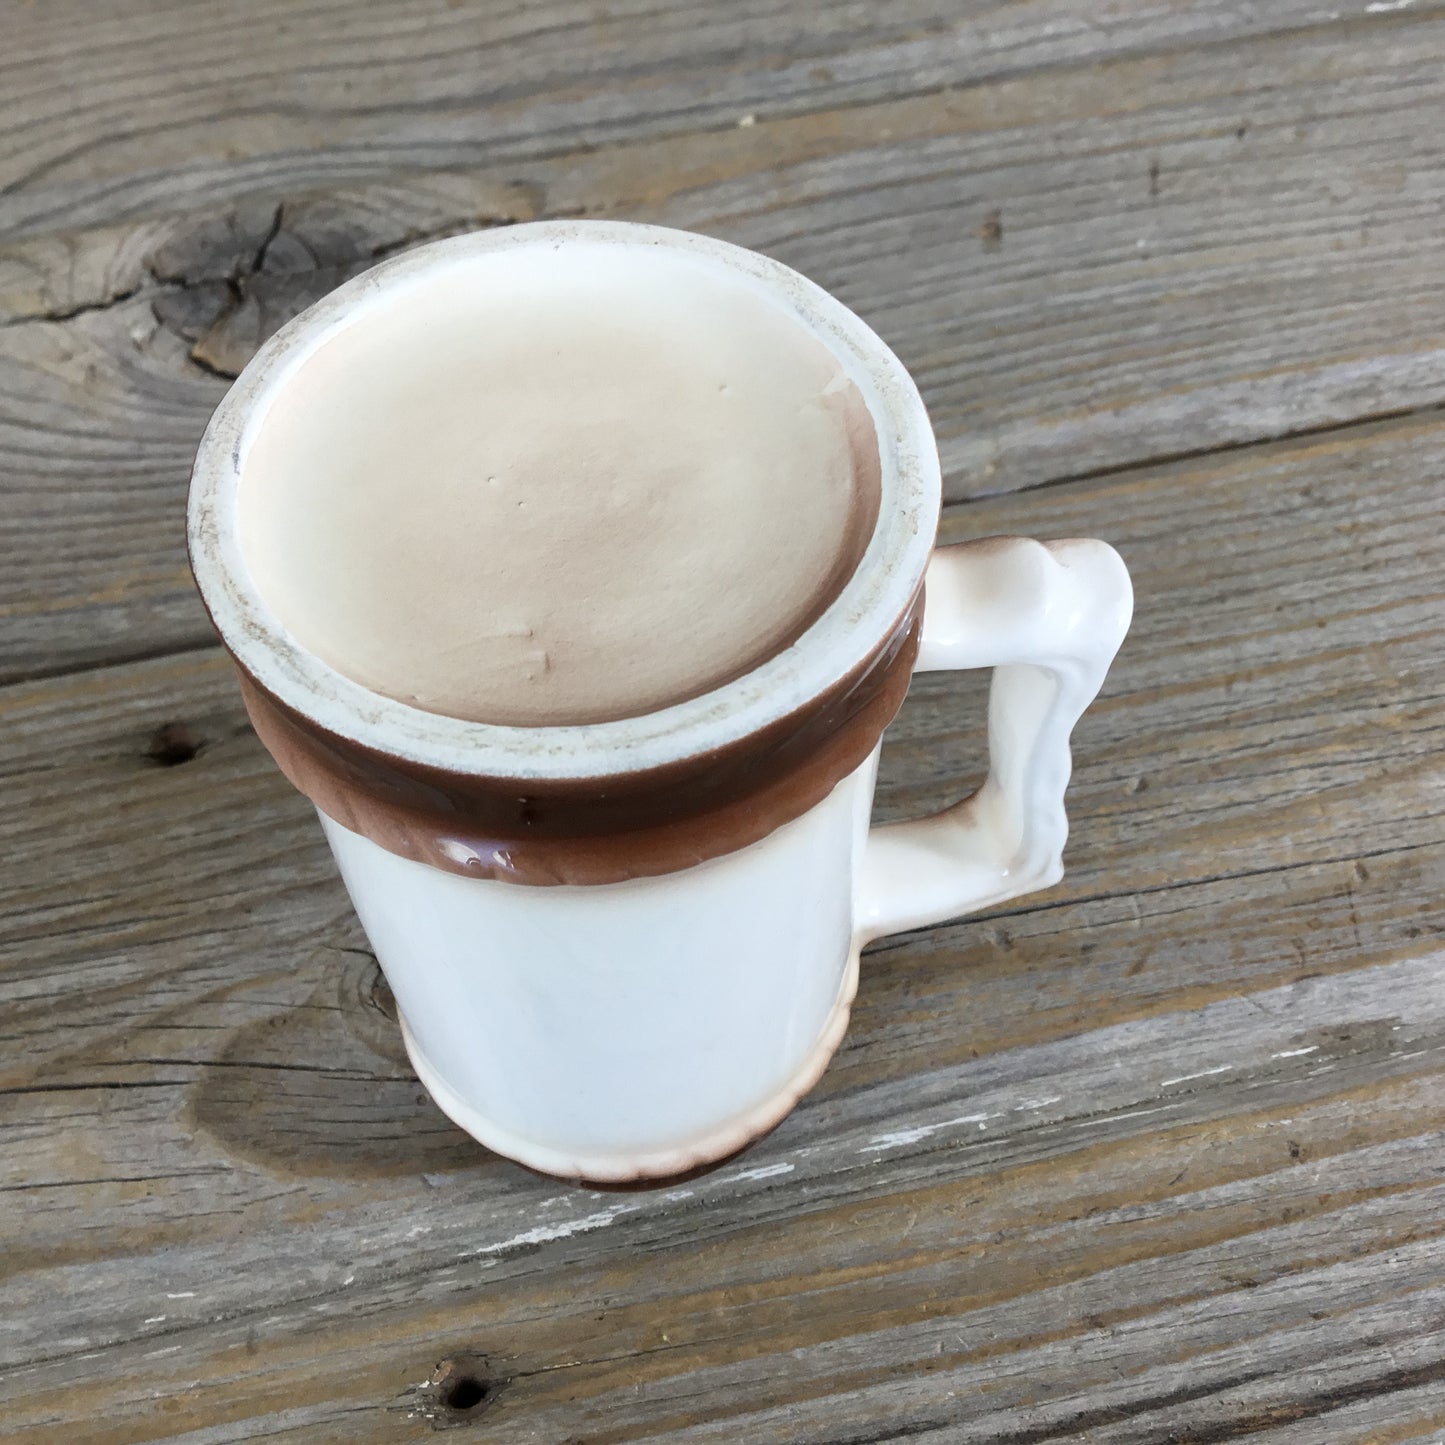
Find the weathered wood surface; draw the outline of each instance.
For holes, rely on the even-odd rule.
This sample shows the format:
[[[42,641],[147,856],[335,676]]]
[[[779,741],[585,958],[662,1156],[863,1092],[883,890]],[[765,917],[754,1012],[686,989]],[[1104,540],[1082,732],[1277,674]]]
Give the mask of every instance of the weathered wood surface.
[[[734,124],[742,114],[792,115],[926,92],[1001,75],[1148,51],[1210,46],[1248,35],[1297,32],[1342,19],[1342,9],[1323,0],[1241,0],[1213,11],[1160,0],[1035,0],[961,8],[941,0],[896,0],[885,7],[827,3],[805,13],[755,0],[658,6],[631,0],[591,7],[568,0],[482,5],[426,0],[363,8],[331,0],[264,0],[241,14],[221,0],[145,3],[111,0],[41,6],[5,0],[0,176],[25,232],[53,231],[282,185],[299,190],[337,180],[531,158],[653,136],[695,133]],[[1360,18],[1387,9],[1359,4]]]
[[[0,346],[0,467],[14,502],[0,517],[0,679],[201,645],[210,635],[185,571],[179,522],[189,461],[209,413],[261,336],[347,275],[413,240],[490,222],[575,214],[651,219],[703,229],[768,251],[812,274],[871,319],[916,374],[935,418],[952,496],[993,492],[1445,402],[1445,235],[1437,222],[1445,204],[1445,17],[1419,7],[1323,25],[1311,6],[1230,7],[1233,27],[1202,48],[1146,50],[1194,38],[1201,7],[1171,7],[1093,27],[1080,7],[1005,6],[992,23],[912,19],[928,32],[910,43],[923,71],[870,81],[854,103],[799,111],[788,65],[773,74],[778,106],[755,105],[749,127],[711,116],[701,133],[645,120],[582,153],[539,139],[537,154],[478,148],[445,169],[447,150],[388,165],[384,146],[349,167],[339,152],[301,146],[280,119],[259,106],[294,165],[264,151],[270,186],[233,196],[208,169],[205,202],[162,167],[176,194],[165,214],[60,209],[32,217],[26,197],[61,186],[62,165],[0,193],[0,302],[13,318]],[[261,147],[264,128],[243,106],[235,148]],[[83,151],[98,166],[110,141],[94,136]]]
[[[1420,545],[1438,504],[1445,421],[1398,421],[973,504],[950,513],[947,530],[1109,531],[1133,563],[1142,607],[1126,654],[1079,738],[1069,878],[1046,899],[884,944],[869,955],[851,1038],[818,1090],[776,1134],[721,1174],[653,1196],[578,1194],[481,1155],[420,1096],[375,994],[373,969],[307,808],[268,767],[214,652],[12,687],[3,694],[7,915],[24,923],[6,954],[2,1133],[10,1232],[0,1324],[15,1439],[76,1426],[115,1442],[222,1424],[294,1438],[400,1439],[430,1428],[428,1374],[443,1357],[476,1351],[498,1387],[487,1439],[873,1439],[937,1428],[953,1439],[1224,1439],[1267,1424],[1326,1419],[1320,1439],[1419,1438],[1445,1425],[1445,1158],[1440,1145],[1445,1030],[1438,549]],[[904,815],[961,789],[977,758],[977,728],[956,680],[921,679],[887,748],[880,812]],[[163,724],[185,724],[200,750],[168,768],[148,756]]]
[[[1445,801],[1442,262],[1445,16],[1427,4],[909,3],[789,12],[756,5],[275,5],[0,5],[0,678],[0,1359],[0,1439],[406,1441],[459,1422],[486,1440],[1350,1442],[1445,1439]],[[849,1039],[817,1090],[773,1136],[718,1173],[660,1193],[592,1194],[540,1180],[477,1149],[429,1105],[406,1064],[379,980],[306,803],[283,784],[252,735],[185,577],[179,519],[190,452],[226,381],[270,326],[381,253],[474,224],[585,212],[709,229],[799,264],[869,316],[919,376],[939,424],[955,507],[944,532],[1107,535],[1136,575],[1138,619],[1115,673],[1078,733],[1068,877],[1053,893],[871,950]],[[879,816],[907,816],[961,794],[980,768],[982,679],[930,676],[919,679],[886,747]],[[489,1388],[478,1409],[448,1409],[446,1380],[472,1370]]]

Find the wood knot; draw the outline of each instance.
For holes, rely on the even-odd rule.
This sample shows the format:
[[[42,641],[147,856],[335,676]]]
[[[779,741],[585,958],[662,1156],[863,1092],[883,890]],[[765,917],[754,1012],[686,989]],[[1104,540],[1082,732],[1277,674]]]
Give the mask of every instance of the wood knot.
[[[155,765],[168,768],[181,765],[194,759],[204,746],[204,741],[191,725],[183,722],[167,722],[154,730],[144,756]]]
[[[418,1392],[419,1399],[412,1411],[430,1420],[434,1428],[443,1429],[467,1425],[479,1418],[496,1399],[505,1381],[499,1381],[489,1369],[486,1358],[480,1354],[460,1353],[438,1363]]]
[[[374,1053],[410,1073],[410,1064],[398,1028],[398,1012],[395,997],[374,955],[369,949],[341,949],[343,962],[337,977],[337,1000],[341,1015],[351,1035]]]
[[[367,993],[366,1002],[393,1025],[398,1021],[397,1005],[392,991],[378,965]]]
[[[345,243],[330,248],[299,232],[280,203],[247,202],[204,218],[188,231],[173,237],[152,256],[151,267],[157,279],[174,285],[157,298],[152,308],[158,322],[190,343],[190,358],[205,372],[227,378],[235,377],[265,340],[294,316],[367,264]]]
[[[153,276],[164,288],[152,305],[157,322],[189,343],[191,360],[204,372],[227,379],[236,376],[260,347],[279,328],[336,287],[387,256],[426,240],[473,229],[535,219],[541,206],[541,195],[521,183],[477,183],[459,208],[419,226],[415,217],[322,195],[302,196],[282,201],[260,197],[246,199],[189,221],[155,248],[148,261]]]

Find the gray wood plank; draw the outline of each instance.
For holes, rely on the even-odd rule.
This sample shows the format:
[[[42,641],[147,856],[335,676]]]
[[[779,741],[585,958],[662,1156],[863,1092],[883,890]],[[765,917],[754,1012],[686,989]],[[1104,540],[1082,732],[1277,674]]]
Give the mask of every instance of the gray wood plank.
[[[430,1400],[421,1383],[438,1360],[467,1348],[485,1354],[498,1395],[492,1439],[632,1439],[679,1434],[693,1421],[700,1438],[824,1440],[886,1438],[904,1426],[964,1424],[982,1440],[1052,1421],[1036,1438],[1068,1438],[1076,1427],[1192,1406],[1227,1421],[1308,1395],[1323,1364],[1380,1394],[1441,1379],[1440,1111],[1442,1047],[1438,947],[1413,959],[1093,1032],[1082,1038],[913,1076],[854,1104],[807,1110],[741,1165],[663,1196],[571,1196],[551,1185],[468,1171],[391,1183],[392,1207],[335,1213],[293,1179],[285,1204],[311,1228],[267,1229],[264,1251],[240,1220],[221,1242],[179,1240],[163,1253],[53,1267],[26,1314],[44,1306],[61,1354],[4,1376],[10,1420],[39,1431],[104,1419],[89,1439],[140,1438],[158,1397],[171,1403],[164,1431],[232,1420],[260,1432],[281,1408],[369,1439],[397,1438]],[[935,1132],[888,1152],[883,1141],[936,1119]],[[123,1299],[121,1319],[97,1310],[96,1294]],[[5,1293],[24,1307],[31,1292],[23,1275]]]
[[[1073,785],[1079,808],[1095,821],[1087,840],[1076,840],[1068,883],[1082,897],[1141,894],[1181,883],[1267,871],[1281,864],[1336,863],[1397,843],[1401,824],[1435,827],[1438,800],[1428,789],[1439,746],[1438,548],[1420,544],[1435,517],[1445,432],[1438,418],[1397,422],[964,506],[947,517],[945,539],[1003,531],[1109,536],[1134,569],[1139,616],[1105,694],[1082,725]],[[102,927],[115,945],[156,942],[158,930],[219,926],[230,900],[254,887],[205,855],[178,881],[171,850],[134,856],[136,816],[159,809],[178,849],[194,837],[211,848],[224,806],[239,847],[276,877],[303,887],[328,871],[304,803],[293,797],[251,737],[223,657],[210,652],[10,690],[4,704],[11,794],[0,827],[12,851],[30,850],[0,897],[13,914],[48,910],[24,941],[26,967],[64,970]],[[980,766],[981,680],[923,677],[890,734],[879,800],[883,817],[915,814],[966,791]],[[185,767],[158,768],[148,754],[157,728],[184,723],[202,748]],[[1125,854],[1132,868],[1124,889],[1108,882]],[[114,881],[88,899],[81,885],[101,877]],[[74,831],[86,833],[85,851],[69,846]],[[96,795],[112,804],[97,816]]]
[[[445,3],[423,0],[360,8],[333,0],[265,0],[241,13],[217,0],[158,3],[98,0],[78,8],[5,0],[0,20],[7,42],[0,63],[0,233],[54,232],[246,195],[260,189],[304,190],[392,174],[489,164],[734,125],[744,116],[788,116],[1144,50],[1215,45],[1240,36],[1294,31],[1336,21],[1341,12],[1323,0],[1238,0],[1226,7],[1198,7],[1167,0],[1093,4],[1085,0],[1038,0],[959,7],[933,0],[893,0],[887,7],[830,2],[804,11],[759,0],[716,6],[700,0],[664,5],[625,0],[601,8],[563,0]]]
[[[937,424],[951,496],[990,492],[1437,403],[1445,396],[1441,335],[1440,136],[1418,117],[1445,110],[1445,23],[1410,10],[1377,27],[1331,27],[1234,43],[1222,51],[1122,58],[925,96],[468,172],[392,179],[349,190],[277,195],[11,252],[15,304],[73,306],[57,275],[130,298],[59,322],[28,321],[0,330],[0,456],[8,494],[0,525],[0,676],[14,678],[203,644],[210,634],[184,573],[180,521],[189,457],[225,380],[273,324],[381,252],[482,220],[577,212],[653,219],[705,229],[767,250],[817,276],[873,321],[918,376]],[[977,234],[996,209],[1004,219],[997,243]]]
[[[1105,696],[1079,732],[1069,878],[1049,896],[872,950],[849,1041],[818,1089],[777,1133],[719,1173],[659,1194],[590,1194],[536,1179],[477,1150],[435,1113],[411,1078],[314,823],[246,734],[222,661],[206,652],[14,687],[0,693],[0,831],[7,853],[0,1102],[0,1394],[14,1439],[421,1439],[448,1417],[434,1374],[444,1359],[476,1352],[494,1391],[477,1424],[494,1440],[781,1439],[1139,1440],[1332,1427],[1339,1442],[1438,1429],[1445,1297],[1440,1239],[1445,803],[1440,757],[1439,567],[1429,544],[1445,424],[1425,417],[967,504],[950,513],[945,533],[1100,533],[1118,539],[1139,582],[1139,618]],[[918,685],[886,748],[879,815],[907,815],[959,791],[978,756],[977,688],[929,677]],[[148,758],[156,727],[186,723],[200,750],[170,768]]]

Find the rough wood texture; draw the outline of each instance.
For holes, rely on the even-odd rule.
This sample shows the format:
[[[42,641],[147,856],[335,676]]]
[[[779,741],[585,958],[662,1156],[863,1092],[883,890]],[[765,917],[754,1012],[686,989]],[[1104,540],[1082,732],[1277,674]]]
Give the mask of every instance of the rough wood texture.
[[[7,116],[0,126],[0,176],[21,231],[50,232],[260,189],[304,189],[337,181],[579,151],[646,136],[689,134],[735,124],[742,114],[793,115],[935,90],[943,86],[1148,50],[1216,45],[1243,35],[1297,32],[1341,17],[1325,0],[1245,0],[1215,12],[1161,0],[1036,0],[961,8],[939,0],[897,0],[883,7],[831,2],[802,12],[760,0],[659,5],[632,0],[592,8],[569,0],[483,4],[420,0],[364,9],[336,0],[264,0],[241,15],[220,0],[109,0],[41,6],[4,0],[6,50],[0,69]]]
[[[494,1441],[941,1442],[1377,1442],[1445,1439],[1445,789],[1439,521],[1445,430],[1440,284],[1445,22],[1429,6],[1175,3],[833,6],[823,22],[763,6],[281,5],[47,5],[0,4],[0,704],[0,1437],[21,1441],[415,1441],[454,1424]],[[958,498],[944,534],[1108,535],[1134,569],[1139,618],[1104,695],[1078,731],[1068,878],[1050,894],[870,950],[850,1037],[817,1090],[774,1135],[716,1174],[656,1194],[574,1192],[483,1153],[432,1108],[405,1063],[386,996],[306,804],[283,783],[253,737],[185,577],[179,518],[191,449],[226,380],[278,320],[381,253],[471,225],[586,212],[688,224],[764,248],[808,270],[872,318],[921,377]],[[981,768],[982,678],[921,677],[886,747],[879,816],[907,816],[962,794]],[[447,1404],[468,1377],[487,1387],[472,1409]]]
[[[4,694],[8,914],[26,921],[7,954],[3,1148],[14,1239],[0,1296],[16,1439],[88,1420],[98,1441],[233,1422],[303,1438],[409,1439],[441,1405],[424,1381],[443,1357],[476,1351],[497,1388],[488,1439],[872,1439],[932,1427],[979,1439],[1231,1437],[1248,1420],[1394,1416],[1421,1435],[1445,1422],[1445,1249],[1440,1248],[1445,824],[1439,757],[1438,559],[1418,543],[1437,503],[1445,423],[1398,422],[976,504],[950,514],[947,530],[1111,531],[1135,567],[1142,607],[1127,653],[1079,738],[1070,877],[1044,900],[885,944],[869,955],[852,1035],[821,1087],[773,1137],[717,1176],[652,1196],[575,1194],[479,1154],[419,1095],[308,808],[276,776],[246,728],[222,661],[212,652],[15,687]],[[879,810],[901,815],[961,790],[977,758],[977,730],[955,680],[922,679],[890,742]]]
[[[1114,25],[1106,61],[1091,44],[1072,62],[1037,38],[983,60],[965,43],[981,21],[917,45],[958,66],[920,94],[891,89],[845,108],[757,113],[755,124],[660,135],[649,125],[592,151],[479,157],[470,169],[387,172],[273,167],[271,188],[228,201],[175,210],[89,229],[34,232],[25,218],[29,183],[1,196],[0,293],[14,320],[0,335],[0,463],[18,502],[0,517],[0,679],[197,646],[209,633],[185,572],[179,523],[189,460],[212,407],[263,334],[347,275],[411,241],[485,223],[578,213],[652,219],[702,229],[767,250],[818,278],[870,319],[916,373],[936,420],[951,496],[991,492],[1445,402],[1445,239],[1438,224],[1445,192],[1435,117],[1445,115],[1445,19],[1417,10],[1142,55],[1123,43],[1154,32]],[[1061,6],[1054,24],[1079,30],[1083,18]],[[1243,33],[1264,23],[1244,6],[1235,15]]]

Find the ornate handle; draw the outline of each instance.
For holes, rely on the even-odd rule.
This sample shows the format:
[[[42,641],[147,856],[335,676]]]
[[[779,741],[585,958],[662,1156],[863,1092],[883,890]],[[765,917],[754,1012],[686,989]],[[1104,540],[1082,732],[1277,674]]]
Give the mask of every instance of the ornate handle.
[[[1114,548],[1094,540],[1037,541],[999,537],[937,549],[929,563],[919,670],[993,667],[988,713],[990,772],[979,792],[935,816],[873,828],[860,865],[855,929],[859,942],[943,921],[1059,882],[1068,827],[1063,798],[1071,770],[1069,733],[1100,687],[1129,626],[1133,594],[1127,570]]]

